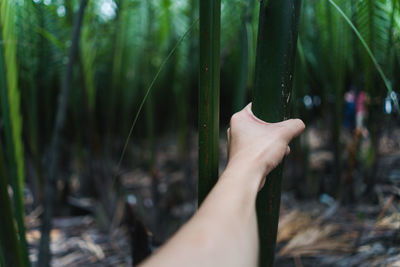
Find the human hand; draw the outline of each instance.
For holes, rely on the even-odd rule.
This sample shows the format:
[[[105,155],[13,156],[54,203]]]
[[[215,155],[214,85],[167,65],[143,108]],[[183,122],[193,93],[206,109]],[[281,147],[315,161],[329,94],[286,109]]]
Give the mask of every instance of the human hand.
[[[267,123],[257,118],[252,112],[251,103],[242,110],[232,116],[230,123],[230,127],[227,132],[228,138],[228,166],[239,166],[236,168],[247,168],[253,174],[257,174],[262,180],[259,185],[260,189],[265,181],[265,176],[273,170],[282,160],[285,154],[290,154],[289,143],[292,139],[300,134],[305,128],[304,123],[299,119],[292,119],[276,123]]]

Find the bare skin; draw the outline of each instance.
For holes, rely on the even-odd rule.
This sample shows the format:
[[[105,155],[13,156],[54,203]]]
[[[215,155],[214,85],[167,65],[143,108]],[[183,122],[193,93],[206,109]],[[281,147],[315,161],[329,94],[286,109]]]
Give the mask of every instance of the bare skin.
[[[265,184],[265,178],[282,160],[284,156],[290,152],[288,145],[290,141],[305,129],[304,123],[298,119],[289,120],[277,123],[267,123],[256,118],[251,111],[251,103],[245,108],[232,116],[230,123],[231,127],[228,131],[228,164],[218,181],[194,216],[161,248],[141,265],[142,267],[169,266],[173,267],[186,266],[194,267],[215,266],[257,266],[258,256],[258,233],[255,204],[258,191]]]

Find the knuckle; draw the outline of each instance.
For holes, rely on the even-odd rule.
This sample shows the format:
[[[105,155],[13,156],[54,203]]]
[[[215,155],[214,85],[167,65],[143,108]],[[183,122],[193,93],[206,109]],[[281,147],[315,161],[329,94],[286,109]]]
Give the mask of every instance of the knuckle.
[[[232,126],[232,125],[236,124],[236,122],[240,120],[240,114],[238,113],[234,113],[236,114],[233,114],[230,120],[231,128]]]
[[[299,124],[300,128],[304,130],[306,127],[305,123],[300,119],[296,119],[298,124]]]

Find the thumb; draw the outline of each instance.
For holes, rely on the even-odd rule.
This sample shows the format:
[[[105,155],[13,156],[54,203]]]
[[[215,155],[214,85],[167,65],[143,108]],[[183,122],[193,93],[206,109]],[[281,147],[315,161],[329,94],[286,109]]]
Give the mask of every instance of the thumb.
[[[282,131],[282,136],[288,143],[294,138],[301,134],[304,130],[305,129],[305,125],[303,121],[299,119],[291,119],[277,123],[277,125],[281,126],[283,130]]]

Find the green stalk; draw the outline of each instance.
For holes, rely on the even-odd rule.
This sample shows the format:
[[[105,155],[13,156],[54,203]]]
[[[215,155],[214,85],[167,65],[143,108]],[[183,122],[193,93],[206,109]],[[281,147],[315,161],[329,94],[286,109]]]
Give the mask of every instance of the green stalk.
[[[109,105],[107,113],[108,133],[109,134],[116,129],[120,130],[120,126],[115,119],[117,114],[121,111],[119,103],[122,103],[123,91],[124,84],[125,80],[125,72],[124,68],[125,64],[125,52],[124,48],[126,43],[127,36],[128,20],[128,1],[119,1],[119,11],[117,24],[118,26],[118,30],[115,35],[115,43],[113,48],[114,52],[113,59],[112,71],[111,84],[111,89],[109,97]]]
[[[248,2],[244,2],[244,5],[242,17],[241,38],[241,49],[240,54],[239,73],[238,82],[234,98],[234,112],[241,110],[245,105],[249,78],[250,74],[249,70],[251,49],[252,45],[252,28],[251,30],[252,17],[255,4],[255,1],[251,0],[246,1]]]
[[[153,71],[153,67],[152,60],[154,49],[153,41],[155,36],[154,31],[154,25],[152,22],[155,16],[155,13],[151,1],[146,1],[147,15],[147,21],[146,26],[147,30],[146,37],[146,42],[145,40],[147,50],[146,53],[144,67],[144,79],[146,84],[148,84],[150,80],[150,76]],[[154,132],[155,127],[154,118],[154,99],[150,94],[145,105],[145,116],[147,149],[149,150],[150,154],[148,161],[148,167],[152,172],[154,167],[155,147],[154,140],[155,135]],[[155,186],[153,193],[158,194],[158,191]],[[153,177],[153,183],[156,182]]]
[[[200,0],[200,64],[199,97],[199,119],[198,123],[199,139],[199,170],[198,193],[198,203],[200,205],[216,182],[218,177],[218,150],[219,128],[219,103],[220,69],[220,25],[221,5],[220,0]]]
[[[3,152],[3,148],[0,143],[0,208],[3,217],[2,222],[0,225],[0,266],[13,266],[17,267],[21,266],[25,266],[21,253],[23,253],[21,248],[16,229],[15,229],[13,212],[12,211],[12,206],[7,189],[7,181],[4,163]]]
[[[24,266],[29,266],[29,262],[28,253],[25,235],[24,214],[24,203],[23,190],[25,174],[24,165],[24,153],[22,141],[22,118],[20,112],[20,96],[18,86],[16,51],[15,24],[15,13],[14,4],[10,1],[3,0],[0,4],[0,44],[4,44],[0,48],[0,96],[2,112],[2,117],[4,121],[5,136],[6,142],[7,162],[10,167],[10,182],[14,194],[13,198],[14,212],[14,217],[17,223],[17,229],[19,236],[21,257]]]
[[[153,202],[155,206],[159,206],[160,196],[158,188],[159,180],[154,171],[155,167],[155,124],[154,120],[155,116],[154,111],[154,97],[150,94],[145,104],[145,121],[146,143],[146,149],[149,153],[149,157],[146,160],[147,167],[149,172],[152,173],[151,178],[151,193]],[[153,9],[153,5],[151,1],[146,1],[147,22],[145,26],[146,30],[146,38],[145,42],[146,46],[146,54],[144,58],[143,74],[145,83],[148,84],[151,78],[151,74],[153,73],[153,68],[152,59],[155,55],[154,51],[155,49],[153,41],[155,37],[154,30],[154,24],[152,23],[155,17],[155,10]],[[160,236],[160,213],[156,210],[153,211],[154,221],[150,226],[157,237]]]
[[[337,13],[332,10],[330,4],[326,0],[325,5],[325,15],[327,19],[327,28],[328,39],[327,53],[331,53],[327,62],[330,67],[329,72],[329,81],[327,86],[334,95],[334,103],[332,104],[333,116],[333,123],[332,136],[334,156],[334,174],[335,180],[332,193],[338,197],[342,196],[342,189],[349,193],[353,191],[349,188],[342,188],[342,145],[340,137],[341,136],[342,120],[343,98],[344,80],[346,68],[345,56],[344,56],[346,48],[344,44],[349,33],[345,32],[346,28],[342,27],[341,21]],[[346,195],[351,199],[350,195]]]
[[[83,69],[83,73],[85,85],[87,101],[91,120],[94,120],[95,104],[96,98],[95,75],[96,68],[95,64],[96,56],[97,56],[96,39],[92,34],[93,29],[92,29],[91,25],[94,21],[94,2],[90,2],[88,6],[91,9],[90,12],[86,12],[83,23],[82,34],[80,45],[80,52],[82,56],[81,58]]]
[[[64,71],[61,85],[61,89],[58,98],[58,104],[51,142],[49,150],[49,158],[47,179],[45,185],[45,202],[41,228],[41,237],[39,247],[39,253],[38,266],[42,267],[46,267],[50,265],[51,258],[50,243],[50,233],[52,226],[52,220],[54,209],[54,204],[56,197],[57,189],[56,185],[57,181],[58,167],[60,155],[61,138],[62,130],[64,126],[67,114],[68,100],[73,78],[73,69],[79,49],[80,36],[85,9],[89,0],[81,0],[79,6],[75,19],[73,28],[71,45],[69,49],[67,64]]]
[[[18,73],[21,78],[20,83],[22,99],[22,107],[27,107],[23,115],[27,122],[27,129],[29,129],[29,133],[27,136],[29,146],[35,162],[38,157],[39,151],[38,134],[39,136],[38,121],[38,109],[37,84],[35,78],[38,74],[38,66],[35,59],[37,56],[36,52],[37,44],[37,34],[32,34],[37,21],[37,13],[33,5],[34,5],[33,1],[26,1],[17,11],[17,15],[20,20],[18,47],[19,48],[17,52],[18,56],[19,68]]]
[[[40,203],[44,197],[44,193],[42,189],[44,184],[41,164],[40,162],[41,150],[39,134],[40,129],[38,115],[39,110],[38,106],[40,97],[38,93],[40,86],[37,78],[41,73],[37,59],[39,58],[38,48],[39,42],[39,36],[36,31],[39,20],[37,10],[33,1],[25,1],[23,5],[18,10],[17,18],[19,19],[18,42],[18,48],[17,52],[19,65],[18,73],[20,83],[22,107],[21,111],[26,122],[24,134],[32,157],[34,170],[34,179],[32,179],[32,189],[34,195],[35,205]]]
[[[293,75],[298,33],[298,25],[300,10],[300,0],[262,0],[260,9],[259,22],[258,38],[256,58],[255,81],[253,95],[253,111],[256,116],[265,121],[272,122],[277,122],[288,118],[289,112],[289,105],[293,81]],[[276,242],[280,203],[282,174],[282,165],[269,174],[264,187],[260,192],[257,198],[257,208],[260,249],[259,254],[259,266],[273,266]]]

